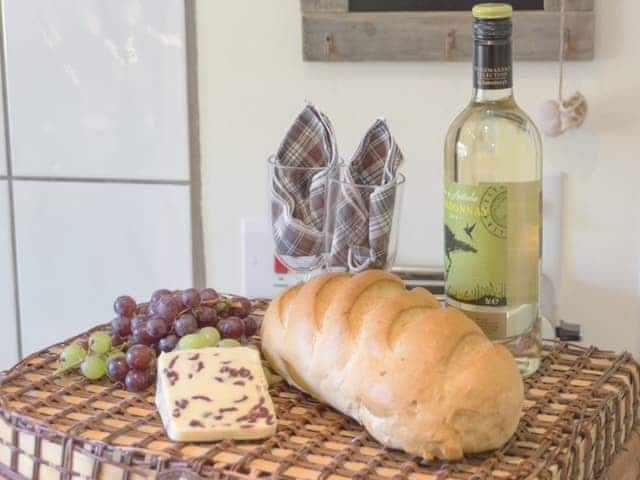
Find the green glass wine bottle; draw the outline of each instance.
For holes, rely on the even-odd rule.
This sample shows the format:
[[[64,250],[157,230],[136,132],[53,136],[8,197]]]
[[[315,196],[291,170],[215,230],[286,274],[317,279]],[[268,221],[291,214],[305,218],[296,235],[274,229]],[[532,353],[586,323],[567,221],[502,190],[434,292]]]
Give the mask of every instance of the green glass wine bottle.
[[[462,310],[475,321],[492,340],[505,344],[513,354],[524,376],[532,374],[539,366],[541,350],[539,308],[539,271],[540,265],[542,148],[539,132],[533,122],[518,106],[513,98],[511,41],[512,25],[512,9],[509,4],[477,4],[473,9],[473,95],[470,103],[451,124],[445,140],[445,246],[446,294],[448,304]]]

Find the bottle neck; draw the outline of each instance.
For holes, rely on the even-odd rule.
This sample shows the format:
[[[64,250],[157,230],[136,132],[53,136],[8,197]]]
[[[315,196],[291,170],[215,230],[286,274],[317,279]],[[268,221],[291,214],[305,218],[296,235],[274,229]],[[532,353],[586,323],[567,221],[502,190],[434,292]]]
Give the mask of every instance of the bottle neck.
[[[491,89],[473,88],[472,101],[476,103],[488,103],[504,101],[513,98],[513,88],[495,89]]]
[[[510,28],[510,19],[502,28],[508,26],[508,29],[498,34],[484,36],[478,32],[479,28],[488,28],[492,25],[478,25],[474,39],[473,58],[473,97],[475,102],[491,102],[504,100],[512,97],[512,50]],[[499,25],[493,24],[494,28]]]

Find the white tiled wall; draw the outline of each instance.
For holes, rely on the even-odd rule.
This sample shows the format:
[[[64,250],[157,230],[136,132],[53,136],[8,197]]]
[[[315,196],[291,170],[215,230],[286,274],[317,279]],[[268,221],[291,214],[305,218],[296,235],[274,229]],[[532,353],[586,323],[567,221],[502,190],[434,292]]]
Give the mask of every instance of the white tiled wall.
[[[23,354],[29,353],[111,319],[113,298],[124,292],[145,299],[155,288],[188,287],[193,283],[192,260],[188,116],[184,0],[28,0],[3,0],[7,101],[13,189],[16,242],[17,285]],[[11,232],[6,220],[6,181],[0,190],[0,312],[15,327],[10,307],[15,304],[12,291],[11,248],[4,236]],[[0,370],[16,358],[16,350],[0,353]],[[4,146],[0,144],[0,165],[3,165]]]
[[[120,294],[127,293],[139,298],[146,298],[159,286],[182,288],[191,284],[190,219],[186,213],[189,209],[189,186],[101,184],[15,181],[17,251],[24,352],[30,352],[52,343],[52,339],[63,339],[113,317],[112,302]]]
[[[188,180],[187,143],[187,110],[184,32],[184,0],[82,0],[4,0],[8,97],[11,126],[12,155],[15,175],[136,178]]]
[[[0,350],[0,371],[5,370],[16,362],[18,356],[14,297],[13,274],[13,268],[11,250],[10,225],[9,219],[8,196],[7,181],[0,181],[0,304],[0,338],[2,338],[2,346]]]

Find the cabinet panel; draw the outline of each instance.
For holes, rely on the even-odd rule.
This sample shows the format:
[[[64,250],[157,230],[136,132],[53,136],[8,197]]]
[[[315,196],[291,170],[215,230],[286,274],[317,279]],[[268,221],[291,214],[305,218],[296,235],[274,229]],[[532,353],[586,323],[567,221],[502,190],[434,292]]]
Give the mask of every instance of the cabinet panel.
[[[80,2],[72,0],[3,1],[5,30],[7,83],[14,175],[28,176],[87,177],[187,180],[189,178],[184,4],[183,0],[108,0],[88,0]]]
[[[107,322],[113,318],[112,303],[116,296],[126,293],[140,299],[148,298],[153,290],[159,288],[185,288],[191,286],[192,278],[189,202],[189,187],[180,186],[17,181],[15,185],[18,271],[19,275],[21,319],[24,352],[30,352],[83,331],[97,324]]]
[[[8,202],[9,198],[7,181],[0,181],[0,312],[2,312],[2,318],[0,322],[0,335],[3,340],[0,350],[0,371],[5,370],[16,362],[18,358],[18,346],[15,310],[12,255],[11,250],[11,240]]]

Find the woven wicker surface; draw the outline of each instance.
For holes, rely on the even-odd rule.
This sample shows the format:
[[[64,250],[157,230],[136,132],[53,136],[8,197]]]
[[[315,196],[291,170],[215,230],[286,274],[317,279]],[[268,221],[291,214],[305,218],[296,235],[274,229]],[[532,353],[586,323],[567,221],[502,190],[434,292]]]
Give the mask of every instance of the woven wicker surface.
[[[599,478],[631,432],[638,410],[640,368],[628,354],[618,356],[595,349],[556,343],[547,345],[541,367],[534,376],[526,381],[526,402],[518,431],[509,443],[499,451],[467,458],[459,463],[425,462],[400,452],[386,449],[376,442],[355,422],[282,383],[273,385],[271,391],[276,407],[279,423],[277,435],[263,442],[241,442],[225,441],[214,444],[175,444],[167,439],[154,406],[154,392],[150,390],[139,395],[126,392],[107,380],[91,383],[73,374],[54,376],[59,352],[71,339],[30,356],[7,373],[0,387],[0,467],[0,471],[11,478],[64,479],[218,478],[343,479],[482,479],[497,478],[586,479]]]

